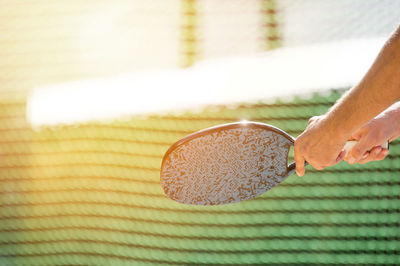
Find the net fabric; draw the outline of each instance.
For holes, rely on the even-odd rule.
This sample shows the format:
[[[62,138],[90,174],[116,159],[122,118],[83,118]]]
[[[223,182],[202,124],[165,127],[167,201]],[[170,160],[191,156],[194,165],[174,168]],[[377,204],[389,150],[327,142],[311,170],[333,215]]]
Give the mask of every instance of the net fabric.
[[[340,93],[334,92],[328,96],[315,95],[309,99],[295,98],[291,101],[277,101],[270,103],[244,104],[235,108],[220,107],[182,115],[167,115],[105,123],[90,123],[53,129],[44,129],[40,132],[32,131],[24,121],[25,99],[3,94],[0,106],[1,117],[0,208],[0,259],[3,264],[34,264],[41,265],[86,264],[94,265],[119,264],[179,265],[212,263],[235,264],[287,264],[300,263],[355,264],[359,263],[394,264],[399,260],[399,181],[399,142],[395,141],[386,160],[376,163],[352,166],[342,163],[321,173],[308,168],[307,176],[300,179],[293,175],[279,186],[257,198],[237,204],[207,207],[183,205],[166,198],[160,185],[159,172],[162,156],[171,143],[192,132],[218,124],[236,121],[244,116],[251,120],[272,124],[295,136],[305,127],[308,117],[328,108],[338,97]]]
[[[387,160],[362,166],[349,166],[343,163],[320,173],[309,169],[305,178],[299,179],[293,176],[278,187],[256,199],[234,205],[207,207],[186,206],[165,198],[158,178],[162,155],[172,143],[190,133],[211,126],[246,119],[272,124],[296,136],[303,130],[309,117],[326,111],[339,96],[338,92],[269,103],[250,103],[232,107],[211,108],[197,113],[189,112],[179,115],[163,115],[104,123],[91,123],[33,131],[25,118],[27,91],[53,83],[113,75],[126,71],[177,66],[179,61],[180,21],[180,1],[119,1],[110,8],[109,1],[59,1],[37,0],[17,1],[5,0],[0,3],[0,175],[0,265],[7,265],[127,265],[247,264],[399,264],[399,247],[399,167],[400,141],[394,141]],[[386,36],[395,27],[399,12],[399,1],[310,1],[279,1],[284,45],[292,46],[327,40],[336,40],[349,36],[345,28],[352,29],[359,37],[368,37],[370,33]],[[205,22],[199,17],[197,37],[212,36],[199,43],[199,51],[205,59],[255,53],[264,47],[261,43],[264,37],[262,5],[257,1],[198,1],[199,13],[212,9],[216,16],[204,15]],[[330,26],[323,26],[318,12],[313,12],[318,5],[324,7],[326,17],[333,16]],[[241,23],[232,19],[217,23],[222,13],[227,17],[240,14]],[[362,6],[356,12],[350,12],[349,6],[356,3]],[[305,24],[298,25],[300,15],[306,20]],[[351,16],[360,16],[361,23],[356,19]],[[311,25],[322,29],[313,31]]]
[[[400,2],[388,0],[381,1],[377,0],[354,0],[350,1],[342,0],[330,0],[324,1],[312,0],[308,1],[298,0],[282,0],[277,1],[279,13],[279,18],[283,43],[285,47],[301,46],[318,43],[341,41],[351,39],[364,39],[381,37],[385,38],[399,25],[400,9]]]

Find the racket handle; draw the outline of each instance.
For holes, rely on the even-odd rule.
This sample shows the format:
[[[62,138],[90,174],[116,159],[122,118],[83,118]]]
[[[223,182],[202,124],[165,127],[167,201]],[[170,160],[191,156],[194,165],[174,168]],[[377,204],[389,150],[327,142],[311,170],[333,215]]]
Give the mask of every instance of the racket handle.
[[[357,141],[355,140],[350,140],[352,141],[347,141],[343,149],[347,152],[345,153],[348,154],[348,153],[357,143]],[[381,148],[389,149],[389,141],[386,142],[380,145]]]
[[[352,141],[347,141],[343,149],[346,151],[346,154],[355,146],[358,141],[354,140],[350,140]],[[295,161],[288,166],[288,171],[287,176],[288,176],[295,172],[296,166]],[[389,149],[389,141],[386,142],[379,146],[386,149]],[[309,165],[309,164],[306,160],[305,162],[305,166]]]

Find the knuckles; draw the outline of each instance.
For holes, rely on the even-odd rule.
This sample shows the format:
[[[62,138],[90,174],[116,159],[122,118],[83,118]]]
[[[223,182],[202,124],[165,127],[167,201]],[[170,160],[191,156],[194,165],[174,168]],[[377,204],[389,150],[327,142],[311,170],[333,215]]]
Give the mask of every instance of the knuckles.
[[[318,170],[322,170],[326,167],[324,166],[316,165],[312,167],[314,167],[314,168]]]
[[[335,165],[336,163],[335,159],[334,161],[324,158],[325,159],[313,157],[309,157],[307,160],[314,168],[318,170],[322,170],[329,166]]]

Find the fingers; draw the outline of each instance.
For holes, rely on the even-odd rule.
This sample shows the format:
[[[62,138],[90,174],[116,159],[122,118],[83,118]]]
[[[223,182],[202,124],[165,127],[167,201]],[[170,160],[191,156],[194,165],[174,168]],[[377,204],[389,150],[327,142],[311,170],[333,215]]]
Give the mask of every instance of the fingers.
[[[295,141],[294,153],[294,157],[296,165],[296,174],[300,177],[304,175],[305,173],[305,165],[306,159],[304,155],[306,153],[304,149],[305,148],[302,148],[301,144],[296,144],[299,142]],[[308,161],[310,165],[311,165],[317,170],[322,170],[327,167],[326,166],[332,165],[334,164],[324,165],[313,162],[315,161],[311,159],[311,161]]]
[[[305,172],[304,162],[306,161],[316,169],[321,170],[328,166],[336,165],[336,160],[341,160],[344,156],[343,154],[337,158],[341,150],[340,144],[343,140],[343,135],[334,134],[335,131],[330,128],[328,123],[325,123],[326,115],[322,115],[320,116],[316,116],[309,119],[307,128],[305,130],[295,141],[294,150],[294,154],[296,166],[296,172],[298,176],[303,176]],[[329,130],[325,129],[329,127]]]
[[[321,117],[319,116],[314,116],[310,118],[307,125],[309,125],[316,121]]]
[[[344,150],[343,149],[336,159],[336,163],[338,163],[343,160],[346,155],[346,151]]]
[[[296,174],[299,176],[303,176],[305,172],[305,159],[302,154],[301,149],[295,142],[294,151],[294,157],[296,165]]]
[[[379,146],[375,147],[369,151],[365,152],[363,156],[362,156],[360,160],[350,163],[350,157],[345,156],[344,160],[348,162],[349,164],[353,164],[358,163],[363,164],[374,161],[379,161],[384,159],[388,155],[389,151],[388,149],[387,149]]]
[[[346,155],[348,163],[353,164],[357,163],[358,162],[363,159],[363,157],[365,154],[369,149],[371,146],[371,144],[366,141],[365,142],[365,138],[357,142],[350,152],[350,153],[347,157]]]
[[[384,148],[378,147],[374,147],[370,152],[366,153],[360,161],[358,161],[358,163],[363,164],[373,161],[379,161],[384,159],[388,154],[389,150]]]
[[[302,134],[295,140],[294,147],[294,157],[296,165],[296,174],[301,177],[305,174],[305,163],[306,161],[317,170],[322,170],[328,166],[334,165],[344,157],[345,153],[340,153],[339,158],[334,157],[333,160],[324,160],[319,156],[314,154],[318,154],[322,153],[314,150],[309,148],[313,146],[307,141],[307,137]],[[324,149],[322,152],[326,152]],[[311,121],[313,119],[313,118],[309,120]]]
[[[326,168],[327,167],[323,165],[319,165],[313,164],[312,167],[313,165],[314,169],[318,170],[322,170]]]

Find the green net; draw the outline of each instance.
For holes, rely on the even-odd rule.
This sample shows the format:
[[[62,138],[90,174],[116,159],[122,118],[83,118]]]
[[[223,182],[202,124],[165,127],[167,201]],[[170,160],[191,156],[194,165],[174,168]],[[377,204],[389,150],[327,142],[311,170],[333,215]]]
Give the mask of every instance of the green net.
[[[230,107],[220,106],[206,109],[199,113],[172,114],[105,123],[91,123],[32,131],[25,122],[25,103],[23,98],[3,97],[0,106],[1,117],[0,206],[0,262],[4,265],[49,265],[86,264],[95,265],[150,264],[154,265],[223,264],[394,264],[400,261],[399,241],[400,199],[399,164],[400,144],[396,140],[391,146],[390,155],[384,161],[352,166],[343,163],[320,172],[309,167],[306,176],[302,178],[293,175],[276,188],[255,199],[231,205],[215,206],[189,206],[174,202],[163,194],[159,180],[159,170],[162,157],[169,145],[187,134],[209,126],[246,119],[272,124],[296,136],[303,130],[309,117],[325,111],[341,95],[336,90],[328,95],[314,94],[310,99],[296,98],[290,101],[246,104]]]
[[[162,156],[171,144],[188,134],[211,126],[245,119],[272,124],[297,137],[304,129],[310,116],[322,114],[339,98],[341,91],[331,91],[306,98],[302,97],[230,106],[213,106],[197,112],[189,111],[179,114],[160,114],[144,118],[131,116],[127,119],[101,123],[89,123],[33,130],[26,120],[26,103],[30,91],[46,86],[153,69],[188,66],[202,60],[233,56],[253,55],[281,46],[292,47],[325,42],[362,38],[386,37],[398,24],[400,1],[390,0],[319,1],[315,0],[159,0],[149,1],[131,0],[109,1],[102,0],[70,1],[28,0],[22,1],[2,0],[0,7],[0,265],[157,265],[244,264],[248,265],[339,264],[345,265],[364,264],[400,265],[400,140],[391,143],[390,153],[384,161],[352,166],[342,163],[318,173],[308,166],[306,177],[291,176],[279,186],[257,198],[236,204],[210,207],[182,205],[167,198],[160,187],[159,174]],[[281,76],[290,78],[293,72]],[[138,94],[141,88],[132,88]]]

